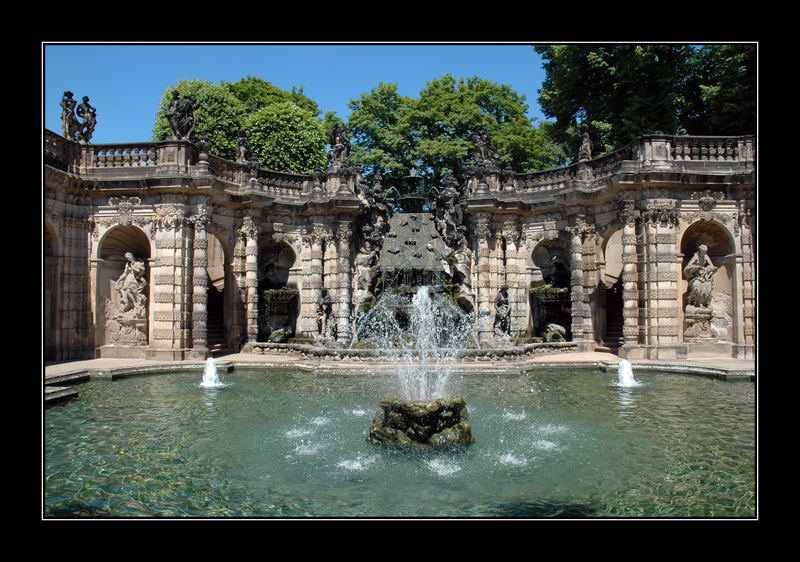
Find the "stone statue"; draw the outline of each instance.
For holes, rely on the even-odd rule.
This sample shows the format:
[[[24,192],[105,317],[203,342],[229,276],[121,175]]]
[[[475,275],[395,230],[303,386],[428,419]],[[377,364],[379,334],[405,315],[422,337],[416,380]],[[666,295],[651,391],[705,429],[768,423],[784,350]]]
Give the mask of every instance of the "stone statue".
[[[236,143],[236,151],[237,155],[236,160],[238,162],[247,162],[250,158],[250,151],[248,146],[248,142],[250,134],[250,130],[242,128],[243,129],[239,129],[238,137]]]
[[[329,142],[331,149],[328,154],[328,157],[332,165],[340,165],[345,164],[349,161],[350,149],[350,143],[349,138],[344,130],[336,123],[329,134]]]
[[[197,98],[185,99],[181,99],[178,90],[173,90],[173,98],[164,112],[173,134],[173,138],[184,140],[191,139],[193,135],[195,126],[194,111],[198,105]]]
[[[476,148],[475,159],[478,164],[493,164],[495,159],[499,157],[499,153],[491,145],[491,135],[489,131],[485,126],[482,125],[477,127],[473,133],[472,138]]]
[[[123,272],[113,285],[119,299],[117,304],[110,297],[106,302],[106,326],[107,338],[113,343],[147,345],[147,323],[146,270],[145,263],[141,260],[137,260],[131,252],[126,252],[125,257],[127,261]]]
[[[684,269],[684,274],[688,280],[689,288],[686,298],[686,304],[684,312],[684,336],[687,340],[696,339],[706,340],[715,338],[712,322],[714,315],[711,305],[713,286],[712,276],[717,269],[707,254],[707,248],[706,244],[699,244],[698,249]]]
[[[331,340],[335,339],[335,322],[331,322],[333,300],[327,288],[322,287],[317,303],[317,317],[318,335],[320,339],[327,340]]]
[[[77,106],[76,115],[84,121],[80,126],[77,134],[78,140],[88,143],[90,141],[96,126],[96,109],[88,103],[90,98],[87,96],[82,97],[82,103]]]
[[[495,313],[493,329],[496,336],[505,336],[510,334],[510,301],[508,293],[508,287],[504,285],[500,289],[494,303]]]
[[[593,144],[589,136],[587,124],[582,124],[580,128],[581,144],[579,151],[579,161],[584,161],[591,160],[592,156],[592,150]]]
[[[63,93],[62,101],[60,103],[62,110],[62,133],[65,138],[72,140],[77,140],[77,135],[80,128],[80,124],[75,115],[75,110],[77,103],[77,101],[73,99],[73,94],[70,90]]]
[[[707,254],[707,246],[701,243],[697,250],[684,269],[684,274],[689,281],[689,290],[687,296],[687,305],[702,308],[709,308],[711,301],[713,286],[713,281],[712,277],[718,268],[714,266],[710,258]]]
[[[135,315],[139,317],[145,317],[145,310],[146,298],[144,291],[146,283],[145,276],[145,264],[140,260],[136,260],[131,252],[127,252],[125,256],[128,261],[122,274],[115,283],[115,288],[119,291],[120,297],[120,304],[119,313],[123,314],[129,311],[133,310]]]

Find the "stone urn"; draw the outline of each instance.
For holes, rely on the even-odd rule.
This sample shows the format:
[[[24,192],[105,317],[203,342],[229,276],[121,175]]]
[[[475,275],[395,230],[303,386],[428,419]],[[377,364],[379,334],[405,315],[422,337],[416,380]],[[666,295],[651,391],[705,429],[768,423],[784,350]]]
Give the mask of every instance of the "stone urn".
[[[415,446],[439,448],[454,446],[466,446],[476,442],[471,433],[471,426],[467,420],[466,402],[461,396],[424,400],[407,400],[400,397],[388,395],[381,399],[368,433],[367,441],[373,444],[399,446]]]

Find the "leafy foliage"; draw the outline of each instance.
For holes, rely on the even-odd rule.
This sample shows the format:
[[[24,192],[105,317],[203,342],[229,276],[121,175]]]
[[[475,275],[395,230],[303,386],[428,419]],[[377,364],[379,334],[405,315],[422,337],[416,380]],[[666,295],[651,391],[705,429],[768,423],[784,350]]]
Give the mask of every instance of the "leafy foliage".
[[[258,157],[260,163],[266,168],[291,173],[312,173],[316,168],[325,169],[327,162],[325,148],[327,140],[323,124],[315,120],[311,112],[296,105],[291,101],[268,104],[247,117],[245,125],[251,132],[249,143],[252,153]]]
[[[580,145],[579,128],[582,123],[588,124],[596,156],[618,149],[638,136],[659,131],[669,134],[743,134],[755,132],[755,46],[751,44],[698,46],[675,44],[662,45],[656,44],[574,44],[570,45],[539,45],[534,48],[543,58],[546,77],[539,92],[539,102],[544,115],[555,119],[551,131],[552,139],[562,147],[574,162]]]
[[[493,136],[492,144],[499,151],[498,166],[510,165],[517,171],[531,171],[557,166],[564,157],[548,139],[545,127],[537,128],[526,115],[528,108],[524,97],[513,91],[510,86],[495,84],[477,77],[457,80],[449,74],[429,82],[416,99],[399,95],[396,83],[382,83],[349,104],[351,111],[347,127],[352,135],[353,146],[352,157],[371,167],[383,169],[384,185],[404,189],[403,177],[409,175],[413,167],[431,185],[437,185],[448,171],[461,179],[474,153],[472,134],[478,126],[485,125]]]
[[[153,140],[163,140],[172,134],[164,112],[172,99],[172,92],[177,89],[182,99],[197,98],[197,104],[195,111],[195,132],[198,137],[205,133],[212,144],[212,153],[232,160],[235,156],[235,145],[239,130],[247,113],[245,105],[225,87],[210,82],[193,79],[194,80],[183,80],[173,86],[168,87],[163,94],[156,117],[153,133]]]
[[[257,156],[262,167],[290,173],[308,173],[326,165],[326,142],[325,125],[317,118],[320,112],[317,104],[303,95],[301,90],[284,91],[259,78],[247,77],[235,83],[215,83],[198,80],[183,80],[165,90],[156,118],[153,134],[154,140],[163,140],[172,133],[163,112],[172,98],[172,90],[177,90],[182,98],[196,98],[198,103],[195,112],[196,136],[206,135],[211,143],[213,153],[226,159],[235,159],[238,134],[241,128],[249,128],[251,132],[249,146],[251,153]]]

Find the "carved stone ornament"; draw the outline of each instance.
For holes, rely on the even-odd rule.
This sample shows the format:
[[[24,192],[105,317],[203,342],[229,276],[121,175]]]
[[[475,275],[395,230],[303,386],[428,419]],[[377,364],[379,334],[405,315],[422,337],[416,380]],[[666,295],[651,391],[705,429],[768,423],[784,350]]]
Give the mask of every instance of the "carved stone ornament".
[[[702,211],[707,212],[711,211],[717,202],[725,199],[725,194],[722,192],[713,192],[710,190],[704,190],[706,191],[692,193],[690,198],[693,200],[697,200],[699,206]]]
[[[129,251],[125,256],[127,261],[123,272],[114,284],[115,294],[106,299],[105,315],[106,341],[112,344],[141,345],[147,345],[147,278],[145,262],[134,257]]]
[[[111,197],[109,200],[109,206],[117,206],[118,216],[118,224],[127,226],[132,224],[133,210],[134,207],[141,204],[141,199],[137,197],[132,197],[122,196],[120,197]]]

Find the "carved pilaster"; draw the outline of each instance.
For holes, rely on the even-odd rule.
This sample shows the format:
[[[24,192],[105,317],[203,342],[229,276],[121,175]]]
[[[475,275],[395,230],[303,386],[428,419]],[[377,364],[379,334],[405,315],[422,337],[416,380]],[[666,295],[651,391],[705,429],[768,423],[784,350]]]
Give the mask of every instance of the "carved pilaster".
[[[204,350],[207,346],[207,296],[208,236],[207,229],[211,219],[210,207],[206,204],[199,204],[196,213],[192,218],[194,225],[194,242],[193,247],[194,255],[192,325],[192,347],[196,350]]]

